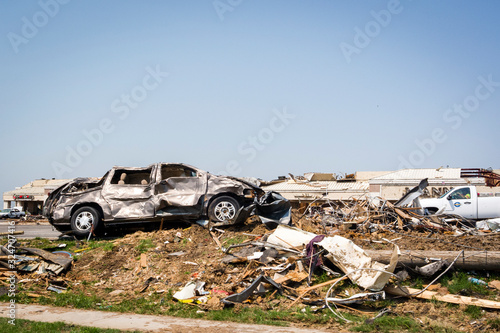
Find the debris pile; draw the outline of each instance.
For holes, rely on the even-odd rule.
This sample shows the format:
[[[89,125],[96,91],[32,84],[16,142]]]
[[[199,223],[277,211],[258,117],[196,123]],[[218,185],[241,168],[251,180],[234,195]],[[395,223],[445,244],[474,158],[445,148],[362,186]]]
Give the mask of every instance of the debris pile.
[[[32,272],[41,275],[46,274],[50,276],[56,276],[70,269],[72,262],[72,256],[70,253],[62,251],[50,252],[40,249],[34,248],[30,248],[6,246],[0,246],[0,264],[3,270],[26,272]]]
[[[312,219],[318,225],[322,227],[324,234],[334,233],[339,228],[345,229],[349,228],[362,232],[374,232],[380,230],[412,230],[425,231],[448,232],[458,235],[467,234],[480,234],[484,232],[500,231],[500,219],[488,219],[477,223],[459,215],[449,214],[430,214],[421,208],[418,199],[427,185],[427,180],[423,179],[420,184],[411,190],[397,202],[393,203],[382,198],[365,194],[342,201],[316,200],[306,206],[303,213],[296,222],[300,227],[301,220],[305,217]]]
[[[1,274],[0,282],[5,283],[3,280],[15,276],[17,283],[22,283],[25,289],[42,281],[45,283],[45,289],[52,292],[61,293],[66,291],[68,286],[67,280],[63,277],[59,277],[64,273],[71,269],[73,261],[71,253],[64,251],[56,251],[50,252],[42,249],[23,247],[17,247],[17,243],[7,243],[6,246],[0,246],[0,276]],[[29,297],[39,297],[42,295],[35,293],[27,293]]]
[[[54,295],[61,292],[80,293],[105,300],[100,306],[108,307],[138,299],[155,299],[159,308],[172,304],[186,303],[204,312],[225,308],[258,307],[265,310],[276,309],[303,309],[307,307],[313,311],[329,311],[344,322],[349,322],[344,312],[363,312],[371,323],[378,317],[391,314],[404,315],[410,312],[419,315],[427,313],[420,300],[434,300],[461,305],[460,314],[465,306],[472,305],[486,309],[486,315],[494,319],[500,306],[498,279],[487,279],[476,272],[500,272],[500,253],[498,249],[498,233],[469,234],[465,232],[457,233],[460,223],[453,224],[446,218],[423,215],[408,204],[414,200],[413,192],[395,204],[379,199],[354,199],[338,207],[328,203],[322,206],[309,205],[309,214],[291,212],[295,226],[283,224],[263,224],[257,216],[250,217],[243,224],[220,227],[201,226],[196,224],[179,226],[147,233],[140,231],[110,240],[91,240],[87,247],[78,249],[66,248],[68,254],[58,253],[57,248],[41,250],[30,246],[18,246],[16,269],[24,288],[32,288],[28,296],[35,297]],[[453,269],[463,269],[470,278],[466,283],[491,289],[491,294],[482,295],[466,290],[451,293],[444,285]],[[453,308],[440,308],[436,306],[435,315],[439,316],[444,311],[454,312]],[[412,285],[412,280],[426,281],[425,285]],[[391,306],[382,305],[389,298],[395,303]]]

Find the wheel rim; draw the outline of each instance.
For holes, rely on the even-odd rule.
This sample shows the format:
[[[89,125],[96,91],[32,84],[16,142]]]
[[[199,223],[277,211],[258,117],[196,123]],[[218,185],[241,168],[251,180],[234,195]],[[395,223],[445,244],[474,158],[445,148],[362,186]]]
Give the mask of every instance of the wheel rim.
[[[234,205],[230,202],[226,201],[222,201],[215,206],[214,213],[216,218],[220,221],[226,221],[231,219],[234,218],[234,217],[236,213],[236,209]]]
[[[79,230],[86,231],[90,230],[94,221],[94,216],[89,212],[82,212],[77,215],[77,216],[75,220],[75,225]]]

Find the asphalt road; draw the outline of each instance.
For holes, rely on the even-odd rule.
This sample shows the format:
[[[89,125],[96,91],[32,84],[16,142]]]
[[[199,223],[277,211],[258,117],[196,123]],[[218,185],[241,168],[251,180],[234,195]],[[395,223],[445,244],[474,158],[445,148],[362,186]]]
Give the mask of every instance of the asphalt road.
[[[13,220],[17,222],[16,223],[14,231],[24,231],[24,234],[20,235],[14,235],[19,239],[29,239],[38,237],[43,238],[53,239],[57,239],[61,233],[53,228],[50,224],[46,223],[36,224],[36,221],[29,224],[19,224],[19,220]],[[9,224],[7,220],[0,220],[0,233],[9,231]]]

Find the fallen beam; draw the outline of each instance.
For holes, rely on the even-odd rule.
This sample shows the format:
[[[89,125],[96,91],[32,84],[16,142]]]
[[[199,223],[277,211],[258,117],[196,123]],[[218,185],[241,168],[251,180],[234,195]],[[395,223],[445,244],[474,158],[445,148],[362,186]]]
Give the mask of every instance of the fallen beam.
[[[421,291],[420,289],[408,288],[404,287],[400,288],[393,286],[387,286],[383,289],[386,293],[393,295],[410,297],[422,299],[431,300],[433,299],[449,303],[458,304],[470,305],[474,305],[480,307],[494,309],[500,309],[500,302],[470,297],[451,294],[440,295],[438,292],[430,291],[425,291],[419,294],[414,296],[410,296],[410,294],[414,294]]]
[[[20,230],[22,231],[15,231],[1,232],[0,235],[1,236],[18,235],[23,235],[24,233],[24,231]]]
[[[470,270],[479,270],[500,271],[500,251],[464,251],[463,255],[458,258],[454,265],[455,268]],[[398,263],[413,267],[416,266],[422,266],[432,262],[432,259],[442,259],[451,262],[455,259],[460,252],[458,251],[433,251],[411,250],[404,250],[399,257]],[[385,264],[389,263],[392,251],[388,250],[365,250],[366,254],[374,260]]]

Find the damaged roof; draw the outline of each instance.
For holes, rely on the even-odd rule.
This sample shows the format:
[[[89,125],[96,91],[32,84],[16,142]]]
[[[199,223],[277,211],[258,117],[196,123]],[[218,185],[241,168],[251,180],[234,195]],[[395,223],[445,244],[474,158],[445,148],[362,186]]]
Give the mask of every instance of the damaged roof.
[[[439,184],[445,182],[449,185],[484,185],[485,183],[483,178],[461,178],[461,168],[424,168],[420,169],[403,169],[370,179],[370,184],[385,184],[416,185],[423,179],[427,178],[430,185]]]

